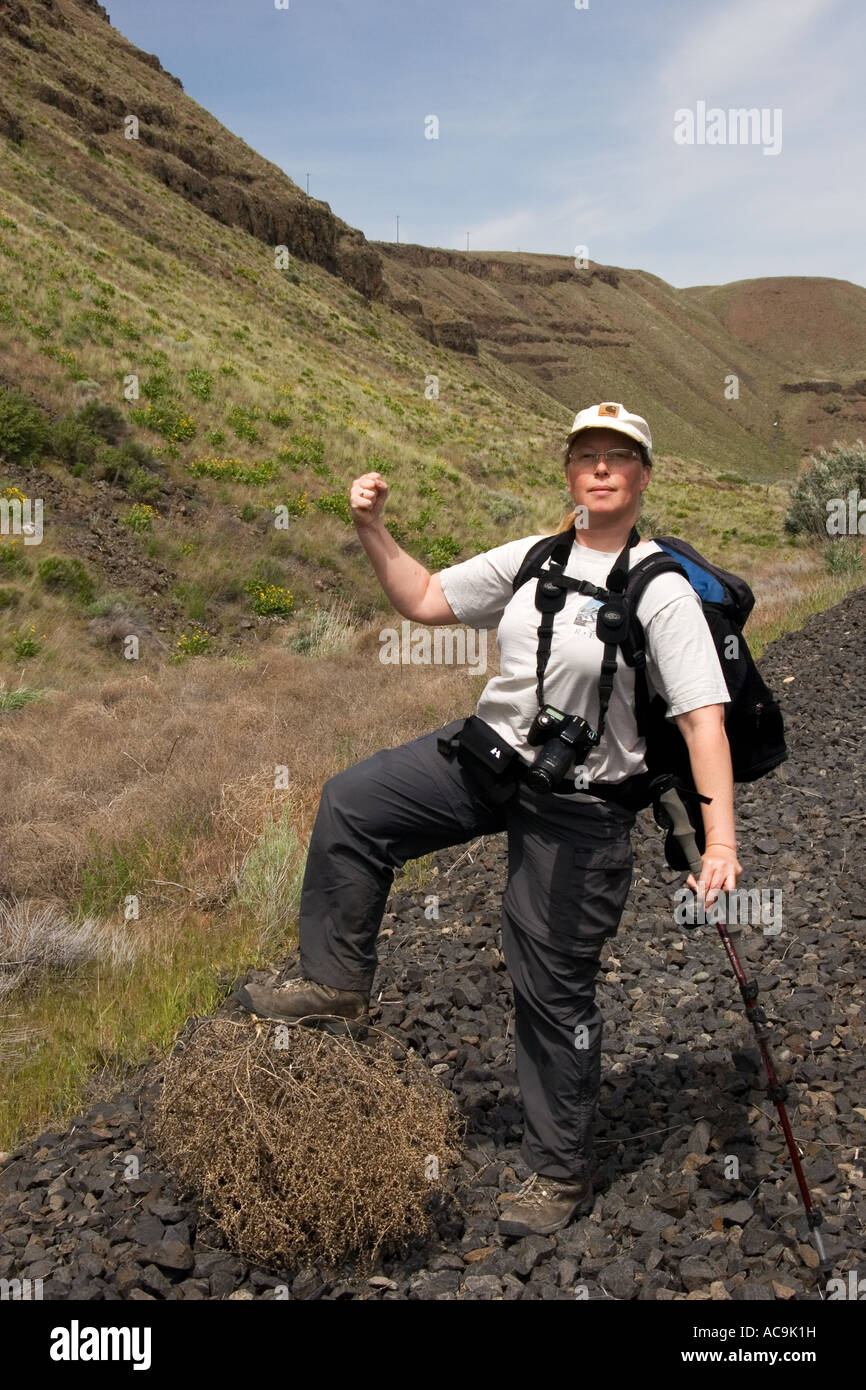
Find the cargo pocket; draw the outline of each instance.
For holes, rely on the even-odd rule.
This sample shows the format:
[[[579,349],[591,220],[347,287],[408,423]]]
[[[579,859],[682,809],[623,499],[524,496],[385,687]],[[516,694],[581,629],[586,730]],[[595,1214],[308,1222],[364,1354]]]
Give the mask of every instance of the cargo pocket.
[[[600,947],[604,940],[616,934],[632,881],[633,853],[629,838],[618,838],[601,847],[572,846],[569,852],[561,848],[557,855],[551,880],[547,926],[552,943],[565,950],[590,946]]]

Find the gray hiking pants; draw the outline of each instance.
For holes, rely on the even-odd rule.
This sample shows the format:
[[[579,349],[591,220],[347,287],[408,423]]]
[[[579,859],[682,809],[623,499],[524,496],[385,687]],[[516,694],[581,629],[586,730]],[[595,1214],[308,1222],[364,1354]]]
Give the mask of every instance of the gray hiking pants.
[[[464,722],[461,718],[404,745],[380,751],[325,782],[308,850],[300,904],[300,962],[303,975],[325,985],[370,993],[377,964],[376,941],[396,869],[413,858],[487,834],[508,832],[508,874],[502,902],[502,950],[514,990],[516,1064],[525,1122],[521,1156],[532,1169],[557,1178],[583,1176],[592,1169],[592,1128],[600,1087],[602,1018],[595,1001],[595,981],[603,942],[616,934],[631,882],[633,813],[615,804],[589,801],[577,795],[568,801],[531,792],[522,782],[510,802],[492,806],[470,772],[438,751],[437,738],[452,736]]]

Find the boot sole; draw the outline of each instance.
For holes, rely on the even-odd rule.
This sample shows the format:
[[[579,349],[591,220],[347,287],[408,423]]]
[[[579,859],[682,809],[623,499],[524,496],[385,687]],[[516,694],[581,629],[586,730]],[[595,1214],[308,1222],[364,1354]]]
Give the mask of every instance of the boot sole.
[[[366,1039],[369,1023],[369,1019],[351,1020],[339,1016],[323,1015],[310,1015],[297,1018],[289,1018],[280,1015],[254,1014],[259,1018],[263,1018],[283,1024],[289,1027],[302,1027],[322,1031],[334,1036],[348,1036],[355,1039]]]
[[[357,1040],[362,1040],[367,1037],[369,1018],[352,1020],[337,1016],[319,1016],[311,1015],[297,1020],[298,1025],[310,1028],[315,1028],[335,1036],[347,1036]]]
[[[355,1038],[362,1038],[366,1037],[370,1019],[368,1013],[356,1019],[350,1019],[337,1015],[322,1015],[288,1016],[277,1013],[259,1012],[251,1002],[245,1004],[239,996],[245,991],[241,990],[235,997],[235,1001],[240,1007],[253,1016],[284,1024],[290,1027],[306,1027],[319,1029],[335,1036],[349,1036]]]

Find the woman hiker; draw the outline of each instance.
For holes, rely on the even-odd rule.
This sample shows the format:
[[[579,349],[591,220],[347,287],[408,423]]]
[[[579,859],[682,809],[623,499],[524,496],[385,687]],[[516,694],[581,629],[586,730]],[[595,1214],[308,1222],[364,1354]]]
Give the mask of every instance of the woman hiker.
[[[234,998],[254,1014],[286,1022],[353,1028],[366,1020],[377,958],[376,941],[396,868],[429,852],[505,830],[508,837],[508,874],[501,907],[503,953],[514,991],[516,1068],[525,1118],[521,1156],[532,1171],[498,1221],[501,1235],[515,1236],[556,1231],[592,1206],[592,1128],[600,1087],[602,1020],[594,995],[603,942],[616,935],[633,876],[630,832],[636,817],[629,804],[576,790],[573,759],[571,791],[535,792],[521,779],[509,800],[496,800],[487,779],[442,752],[466,722],[460,718],[401,746],[383,750],[326,780],[310,841],[300,904],[300,975],[274,987],[244,985]],[[501,673],[489,681],[478,702],[477,716],[529,766],[540,753],[526,738],[538,710],[536,581],[512,589],[513,578],[537,535],[507,542],[433,575],[399,547],[382,522],[388,485],[377,471],[354,480],[349,500],[358,534],[386,594],[399,614],[416,623],[497,627]],[[710,903],[737,884],[732,765],[723,719],[728,690],[698,596],[683,576],[664,572],[646,586],[636,609],[646,637],[647,673],[652,689],[663,695],[686,743],[695,785],[711,802],[701,805],[705,836],[701,883],[686,881]],[[565,445],[565,480],[576,507],[558,531],[576,530],[564,574],[602,586],[629,538],[653,467],[652,438],[646,421],[612,401],[579,411]],[[544,703],[593,723],[599,712],[600,642],[596,634],[597,601],[570,587],[554,622],[544,686]],[[617,647],[617,667],[601,740],[580,763],[580,776],[609,786],[646,770],[634,713],[634,674]],[[660,547],[645,539],[628,551],[630,566]]]

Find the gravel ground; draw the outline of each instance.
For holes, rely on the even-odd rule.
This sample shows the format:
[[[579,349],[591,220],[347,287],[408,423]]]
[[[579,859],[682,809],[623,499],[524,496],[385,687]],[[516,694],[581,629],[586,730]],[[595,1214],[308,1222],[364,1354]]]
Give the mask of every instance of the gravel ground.
[[[438,853],[432,882],[422,891],[393,891],[380,938],[380,968],[373,991],[375,1022],[418,1050],[457,1097],[468,1122],[463,1162],[450,1174],[434,1237],[360,1279],[354,1269],[263,1271],[230,1254],[212,1221],[179,1194],[142,1139],[161,1080],[162,1064],[153,1063],[115,1097],[74,1118],[66,1133],[45,1132],[10,1155],[0,1170],[0,1277],[42,1277],[44,1299],[477,1299],[817,1300],[821,1287],[794,1174],[734,978],[714,926],[683,929],[672,921],[673,895],[681,877],[667,869],[650,812],[642,813],[633,833],[636,860],[633,887],[617,938],[606,945],[597,995],[605,1018],[603,1085],[596,1127],[597,1195],[592,1212],[553,1236],[507,1241],[495,1234],[500,1197],[528,1174],[519,1157],[521,1107],[514,1064],[512,992],[499,948],[499,905],[507,866],[504,834]],[[746,925],[733,937],[747,973],[757,976],[780,1072],[793,1082],[788,1108],[813,1196],[825,1214],[824,1236],[836,1273],[864,1275],[866,1077],[862,945],[866,924],[864,808],[866,592],[865,588],[767,649],[760,670],[783,703],[790,757],[768,780],[736,789],[742,886],[782,890],[783,922],[779,935]],[[127,1181],[118,1154],[141,1157],[141,1177]],[[439,920],[424,918],[426,893],[439,895]],[[729,1155],[739,1158],[740,1180],[724,1176]]]

